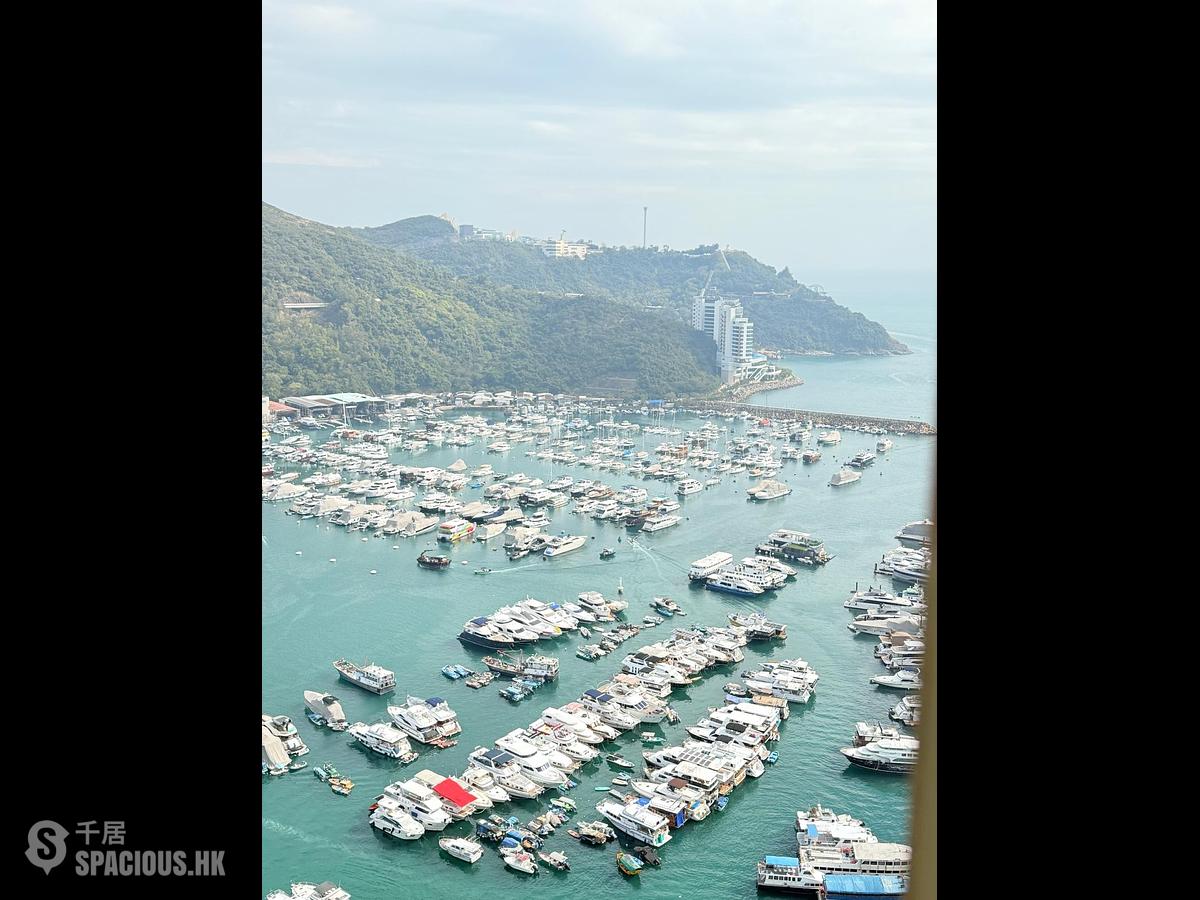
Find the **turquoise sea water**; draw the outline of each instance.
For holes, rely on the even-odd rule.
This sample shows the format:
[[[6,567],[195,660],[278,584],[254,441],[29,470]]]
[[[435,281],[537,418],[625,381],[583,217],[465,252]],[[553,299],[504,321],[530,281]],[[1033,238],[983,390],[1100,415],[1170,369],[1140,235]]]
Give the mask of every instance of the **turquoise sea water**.
[[[873,583],[872,568],[901,525],[930,514],[936,437],[901,436],[859,482],[837,489],[825,484],[840,462],[875,444],[875,437],[843,431],[843,441],[813,467],[789,461],[780,476],[794,493],[763,505],[746,501],[744,474],[681,501],[681,525],[638,538],[648,552],[630,547],[622,529],[554,509],[548,529],[596,537],[581,551],[548,562],[532,556],[510,563],[500,549],[503,540],[454,546],[450,571],[419,570],[414,559],[433,537],[377,539],[285,515],[284,508],[262,503],[262,711],[291,716],[311,750],[308,770],[262,781],[263,893],[296,881],[338,881],[358,900],[506,896],[561,898],[576,894],[705,900],[755,897],[755,862],[764,854],[795,854],[794,812],[818,803],[863,819],[883,841],[909,841],[910,787],[906,778],[854,769],[841,756],[857,721],[883,719],[902,694],[870,685],[867,679],[885,671],[872,654],[873,638],[855,636],[844,627],[854,614],[841,605],[852,589]],[[589,589],[614,597],[619,580],[631,605],[624,618],[639,622],[652,595],[671,595],[688,613],[678,624],[726,624],[730,611],[761,608],[790,627],[786,643],[747,645],[745,663],[708,670],[702,680],[671,696],[682,722],[660,729],[673,744],[687,738],[685,728],[721,702],[723,684],[756,661],[801,656],[822,676],[813,699],[782,724],[778,764],[735,790],[726,809],[680,828],[663,851],[664,866],[627,879],[615,869],[615,847],[584,847],[559,831],[545,847],[567,851],[573,871],[526,876],[506,869],[491,845],[473,867],[440,853],[436,838],[469,834],[469,822],[405,843],[380,834],[367,823],[367,809],[386,784],[428,768],[444,775],[460,774],[469,753],[615,674],[625,653],[663,636],[676,620],[670,619],[594,663],[573,656],[582,638],[541,642],[539,650],[561,658],[561,678],[515,707],[496,695],[502,681],[476,692],[439,674],[443,664],[458,662],[477,669],[485,651],[465,648],[455,638],[465,620],[527,596],[566,601]],[[911,356],[874,359],[789,359],[807,383],[798,388],[754,400],[820,410],[934,420],[936,334],[933,303],[919,304],[921,293],[887,304],[869,290],[852,297],[831,281],[826,287],[841,301],[884,323],[915,352]],[[434,751],[413,742],[422,757],[407,768],[364,749],[348,736],[315,727],[304,716],[305,689],[333,691],[352,721],[385,721],[386,706],[410,694],[446,697],[464,728],[455,748]],[[752,602],[691,587],[681,566],[720,548],[744,557],[773,530],[783,526],[814,532],[836,558],[822,568],[802,571],[771,600]],[[392,454],[394,463],[446,466],[456,459],[549,480],[563,473],[619,485],[631,480],[619,474],[535,461],[519,443],[507,455],[488,454],[482,445]],[[380,698],[339,680],[330,663],[340,656],[372,660],[397,672],[398,690]],[[623,772],[599,759],[575,773],[579,818],[596,819],[594,787]],[[336,796],[310,772],[327,759],[357,783],[351,797]],[[500,804],[495,811],[527,821],[547,806],[543,799]],[[636,728],[618,739],[620,753],[641,764]],[[673,484],[641,481],[652,496],[671,492]],[[675,424],[687,431],[702,422],[680,416]],[[597,559],[606,545],[618,549],[614,560]],[[495,570],[485,577],[472,574],[482,565]],[[667,437],[648,435],[650,450]]]

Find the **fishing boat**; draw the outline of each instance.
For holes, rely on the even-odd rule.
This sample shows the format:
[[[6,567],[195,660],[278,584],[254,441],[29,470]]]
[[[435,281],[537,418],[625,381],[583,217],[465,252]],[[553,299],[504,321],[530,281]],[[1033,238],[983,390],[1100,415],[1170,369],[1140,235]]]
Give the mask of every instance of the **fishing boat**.
[[[616,860],[618,869],[625,875],[638,875],[645,864],[632,854],[619,850],[616,854]]]
[[[320,781],[325,782],[332,778],[340,778],[341,774],[332,764],[326,762],[315,768],[313,773]]]

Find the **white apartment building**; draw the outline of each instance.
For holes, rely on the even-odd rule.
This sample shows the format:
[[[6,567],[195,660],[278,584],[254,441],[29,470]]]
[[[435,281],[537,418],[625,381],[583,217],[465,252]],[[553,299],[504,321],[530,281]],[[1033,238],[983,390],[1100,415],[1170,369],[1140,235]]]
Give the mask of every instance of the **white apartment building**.
[[[539,245],[545,255],[549,257],[575,257],[581,259],[585,259],[589,251],[588,244],[566,242],[565,240],[548,240],[540,243]]]
[[[752,362],[754,345],[753,324],[745,315],[739,301],[722,299],[711,300],[699,295],[693,302],[692,320],[694,329],[705,332],[718,346],[720,367],[722,378],[726,383],[732,383],[740,379]]]

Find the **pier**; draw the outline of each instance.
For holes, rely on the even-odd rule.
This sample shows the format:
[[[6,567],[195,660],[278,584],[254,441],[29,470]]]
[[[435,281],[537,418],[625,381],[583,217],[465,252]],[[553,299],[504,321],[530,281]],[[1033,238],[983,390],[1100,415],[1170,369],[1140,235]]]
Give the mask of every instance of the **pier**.
[[[764,406],[724,401],[706,400],[680,400],[675,403],[675,408],[693,411],[711,411],[725,415],[738,414],[745,412],[759,418],[774,419],[810,419],[815,423],[821,423],[836,428],[882,428],[891,433],[907,434],[936,435],[936,428],[928,423],[915,420],[894,419],[853,414]]]

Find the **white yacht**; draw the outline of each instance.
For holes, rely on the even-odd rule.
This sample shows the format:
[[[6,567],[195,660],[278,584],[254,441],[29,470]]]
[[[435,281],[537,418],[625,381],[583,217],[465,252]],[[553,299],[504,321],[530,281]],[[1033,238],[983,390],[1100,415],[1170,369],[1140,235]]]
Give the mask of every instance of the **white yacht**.
[[[586,544],[587,540],[585,536],[568,536],[564,537],[551,537],[543,553],[545,557],[550,558],[563,555],[581,548]]]
[[[844,466],[830,478],[829,486],[838,486],[854,482],[859,480],[863,477],[860,473]]]
[[[864,468],[874,463],[876,459],[875,455],[869,451],[864,451],[857,454],[849,461],[848,465],[855,468]]]
[[[626,805],[610,800],[605,800],[596,805],[596,810],[616,828],[634,838],[654,847],[662,846],[671,839],[668,819],[650,811],[644,805],[634,802]]]
[[[502,535],[506,530],[507,526],[503,523],[485,522],[477,526],[474,536],[475,541],[479,542],[483,542]]]
[[[780,498],[791,493],[792,489],[781,482],[766,479],[757,486],[747,490],[750,499],[757,501],[766,501]]]
[[[563,726],[569,731],[580,741],[586,744],[598,745],[604,742],[606,737],[594,731],[579,717],[559,708],[549,707],[543,710],[542,721],[553,726]]]
[[[817,444],[834,445],[840,443],[841,437],[840,432],[836,430],[831,430],[820,434],[817,438]]]
[[[438,843],[441,849],[456,858],[472,864],[480,860],[484,852],[483,846],[479,843],[462,838],[441,838]]]
[[[441,831],[452,822],[451,816],[443,808],[440,797],[430,788],[414,779],[391,784],[385,787],[384,796],[395,801],[398,808],[406,811],[426,829],[433,831]]]
[[[470,766],[489,774],[503,790],[515,797],[524,798],[533,798],[544,792],[544,787],[531,779],[523,772],[516,757],[505,751],[481,747],[477,747],[468,758]]]
[[[565,785],[568,779],[565,773],[553,765],[547,757],[532,744],[516,735],[520,734],[520,729],[495,741],[496,747],[512,755],[524,774],[533,781],[547,787],[560,787]]]
[[[668,528],[677,525],[682,519],[676,515],[655,515],[646,519],[642,526],[641,531],[646,532],[654,532]]]
[[[704,488],[702,483],[694,479],[686,479],[678,483],[676,493],[680,496],[687,496],[693,494],[702,492]]]
[[[440,801],[443,809],[453,820],[460,821],[473,813],[493,806],[489,798],[477,796],[466,788],[463,783],[451,778],[447,778],[431,770],[426,769],[419,772],[412,779],[433,791]]]
[[[886,438],[881,438],[877,441],[876,448],[878,452],[883,453],[890,451],[894,446],[893,442],[890,439]]]
[[[901,690],[920,690],[922,686],[919,670],[901,668],[895,674],[876,676],[870,679],[871,683],[881,686]]]
[[[387,711],[394,723],[409,736],[423,743],[444,742],[441,725],[431,710],[423,703],[410,703],[405,706],[388,706]]]
[[[381,723],[369,724],[358,722],[348,727],[349,732],[355,739],[377,753],[393,758],[400,758],[412,755],[411,745],[403,731],[391,724]]]
[[[370,824],[384,833],[402,840],[416,840],[423,836],[426,830],[424,825],[415,818],[394,798],[383,795],[375,803],[369,818]]]
[[[910,736],[896,739],[886,739],[872,742],[858,747],[842,748],[840,752],[855,765],[862,767],[884,772],[905,774],[913,771],[917,764],[919,745],[918,739]]]
[[[478,796],[485,796],[494,803],[507,802],[511,800],[511,795],[496,780],[491,773],[474,766],[468,766],[460,777],[461,781],[467,785],[470,790]]]

